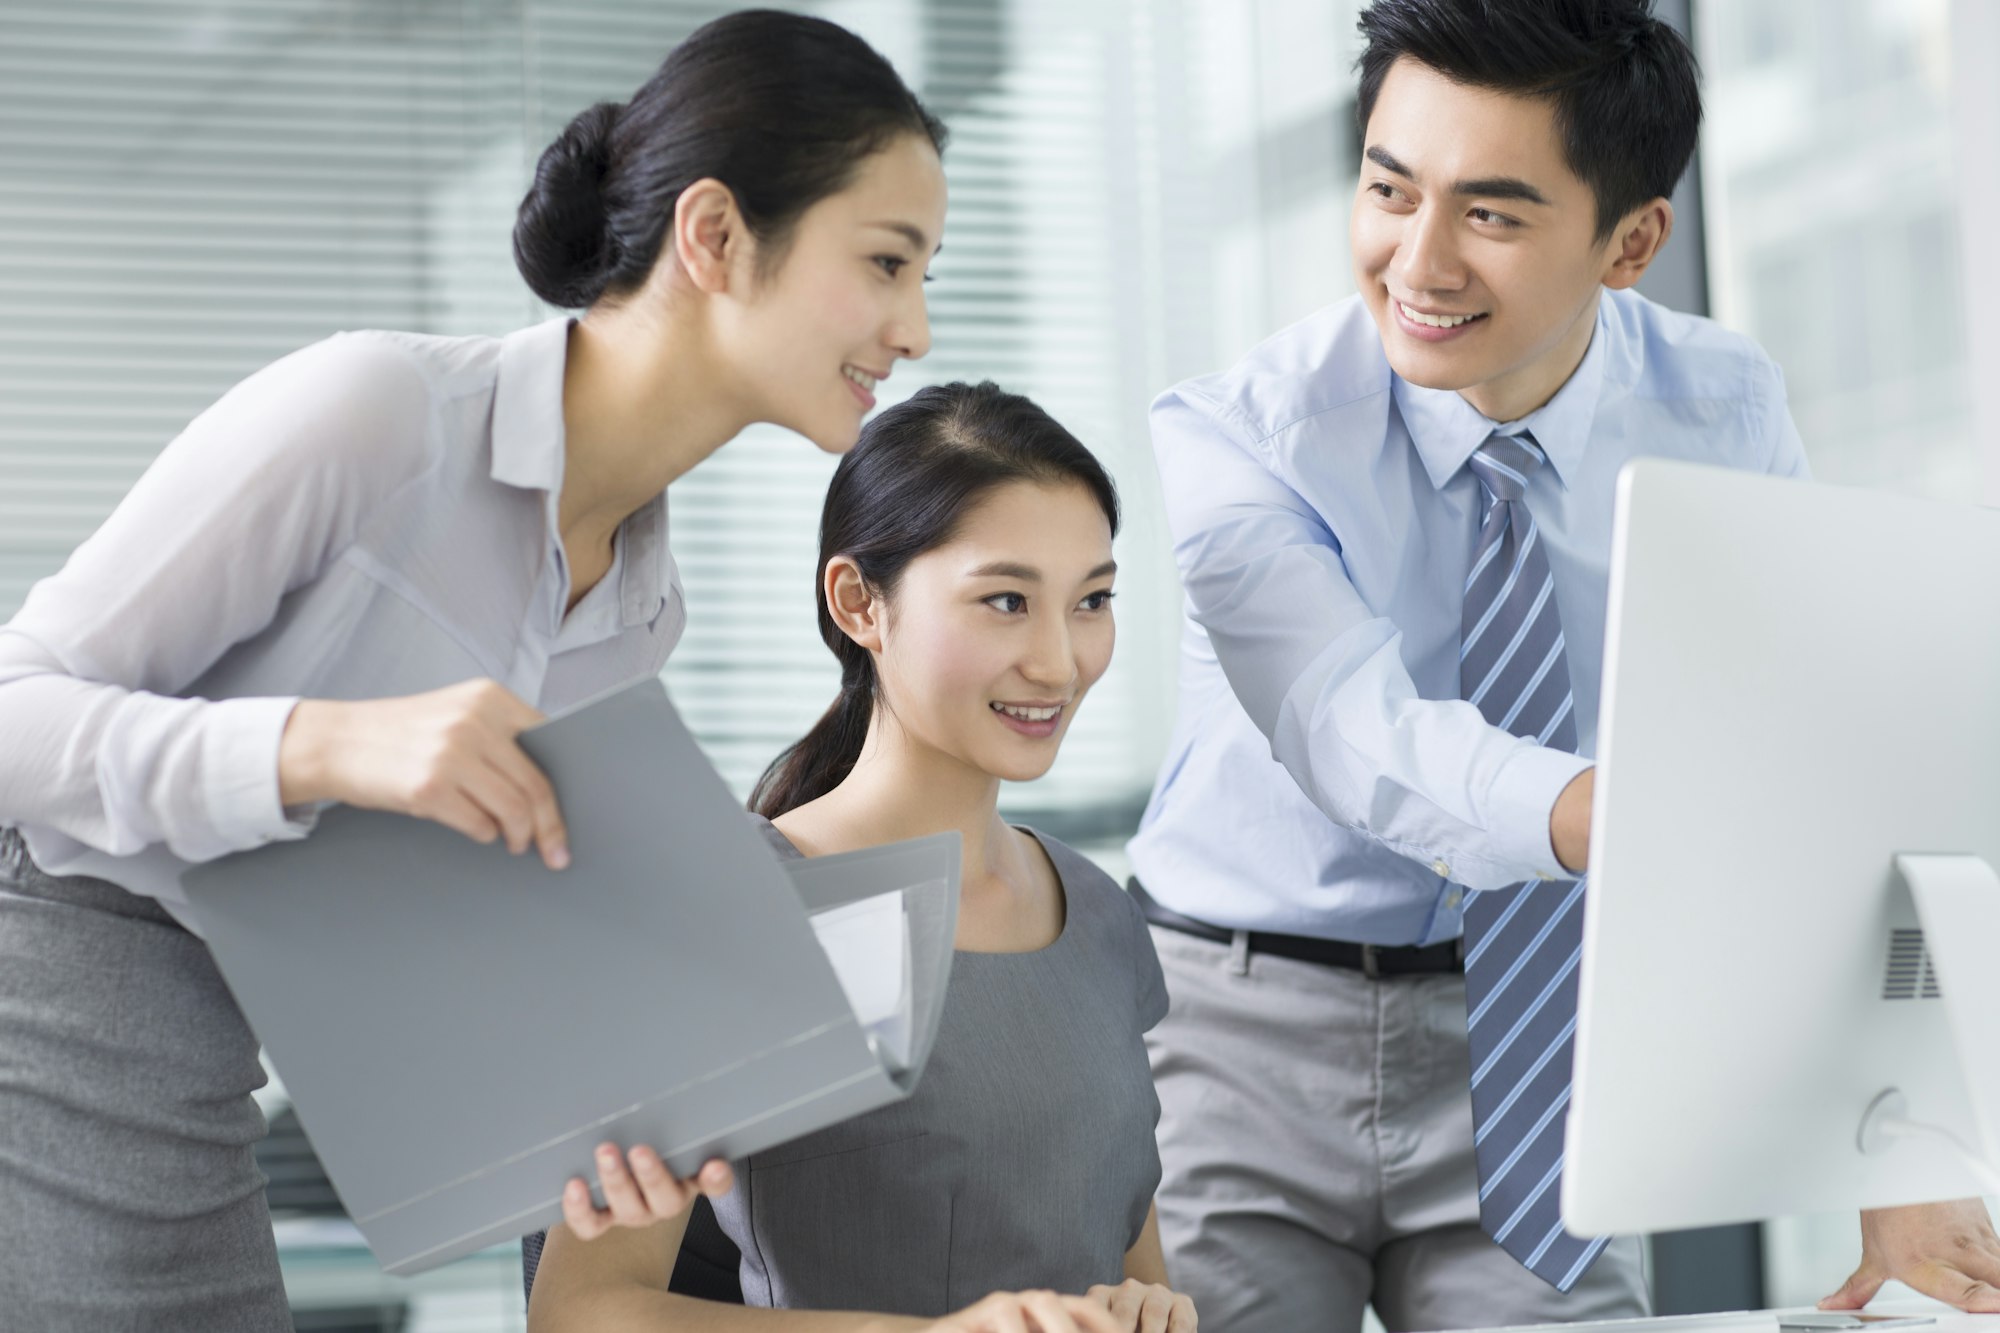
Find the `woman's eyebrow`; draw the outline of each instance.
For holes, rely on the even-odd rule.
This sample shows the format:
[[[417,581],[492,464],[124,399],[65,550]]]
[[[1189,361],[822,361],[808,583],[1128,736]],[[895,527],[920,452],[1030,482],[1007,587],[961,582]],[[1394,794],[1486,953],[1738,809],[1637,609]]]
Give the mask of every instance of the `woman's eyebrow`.
[[[910,223],[897,221],[875,221],[865,225],[895,233],[907,240],[911,246],[920,252],[924,251],[929,244],[927,236],[921,229]],[[932,255],[942,251],[942,242],[930,248]]]
[[[971,578],[994,577],[1005,577],[1038,584],[1044,576],[1037,569],[1017,562],[996,561],[968,570],[966,576]],[[1083,577],[1085,582],[1109,576],[1117,572],[1116,560],[1109,560],[1096,567]]]
[[[1042,581],[1042,574],[1033,567],[1015,562],[997,561],[980,566],[968,571],[966,576],[972,578],[1003,577],[1038,583]]]

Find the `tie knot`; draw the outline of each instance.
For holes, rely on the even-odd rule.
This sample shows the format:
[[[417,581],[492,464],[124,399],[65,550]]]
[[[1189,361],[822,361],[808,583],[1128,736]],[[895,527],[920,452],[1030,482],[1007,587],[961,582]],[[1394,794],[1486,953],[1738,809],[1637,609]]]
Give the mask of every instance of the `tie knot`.
[[[1470,456],[1469,465],[1489,491],[1499,500],[1510,502],[1521,500],[1525,493],[1528,478],[1543,462],[1545,456],[1529,434],[1511,436],[1494,433]]]

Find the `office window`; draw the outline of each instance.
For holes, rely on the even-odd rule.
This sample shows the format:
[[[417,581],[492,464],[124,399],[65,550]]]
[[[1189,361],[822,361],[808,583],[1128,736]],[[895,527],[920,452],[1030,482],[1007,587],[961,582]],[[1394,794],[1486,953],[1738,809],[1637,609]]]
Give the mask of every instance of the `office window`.
[[[629,95],[680,37],[733,6],[713,0],[376,0],[363,4],[316,0],[85,0],[65,7],[10,7],[0,30],[0,314],[0,618],[93,529],[167,440],[233,383],[274,358],[343,327],[501,333],[547,316],[512,270],[511,219],[538,151],[583,105]],[[1006,800],[1056,832],[1113,834],[1133,823],[1164,740],[1175,605],[1152,514],[1142,406],[1157,385],[1144,355],[1141,255],[1123,243],[1153,200],[1141,176],[1163,154],[1145,135],[1147,7],[962,0],[835,0],[808,6],[869,36],[951,123],[949,244],[933,270],[933,357],[898,369],[883,398],[893,402],[926,382],[989,378],[1035,397],[1106,460],[1135,515],[1120,611],[1124,650],[1074,725],[1055,772]],[[666,676],[696,732],[739,791],[834,698],[838,676],[813,624],[812,579],[819,500],[834,462],[797,436],[755,429],[673,489],[672,540],[688,584],[691,627]]]
[[[1948,111],[1951,60],[1948,0],[1763,0],[1756,4],[1699,4],[1694,25],[1706,77],[1703,167],[1713,310],[1718,319],[1757,338],[1786,371],[1792,410],[1818,478],[1951,498],[1973,493],[1976,473],[1956,219],[1957,186]]]

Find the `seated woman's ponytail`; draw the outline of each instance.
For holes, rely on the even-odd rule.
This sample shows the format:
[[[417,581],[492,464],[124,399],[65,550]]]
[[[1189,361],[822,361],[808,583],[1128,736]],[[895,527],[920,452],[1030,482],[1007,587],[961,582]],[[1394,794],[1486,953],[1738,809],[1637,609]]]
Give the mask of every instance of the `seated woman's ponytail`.
[[[804,737],[786,749],[761,777],[751,799],[751,809],[769,819],[823,796],[845,779],[863,750],[872,715],[874,688],[873,664],[865,650],[842,637],[851,653],[861,659],[858,673],[844,652],[842,688],[838,696]]]
[[[842,692],[805,737],[781,753],[757,782],[749,808],[772,820],[831,791],[845,779],[861,755],[880,691],[871,654],[845,634],[833,620],[824,594],[828,562],[841,555],[853,561],[871,592],[889,598],[912,559],[950,540],[963,517],[986,492],[1006,482],[1081,483],[1100,502],[1114,536],[1119,526],[1119,503],[1111,479],[1087,448],[1032,401],[988,382],[928,387],[869,421],[855,447],[843,457],[830,484],[822,513],[816,597],[821,637],[842,665]]]

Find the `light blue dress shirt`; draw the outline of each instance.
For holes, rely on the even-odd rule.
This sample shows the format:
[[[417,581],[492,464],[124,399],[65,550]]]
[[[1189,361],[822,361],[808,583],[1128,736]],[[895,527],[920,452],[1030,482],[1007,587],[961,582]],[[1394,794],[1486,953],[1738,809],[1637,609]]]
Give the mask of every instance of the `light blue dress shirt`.
[[[1553,399],[1516,424],[1487,420],[1455,392],[1420,388],[1393,374],[1366,306],[1353,297],[1271,337],[1227,371],[1184,382],[1155,401],[1150,422],[1185,599],[1178,724],[1130,858],[1147,891],[1167,907],[1218,925],[1389,945],[1426,944],[1460,935],[1463,891],[1564,874],[1548,842],[1555,798],[1594,754],[1615,482],[1623,463],[1644,454],[1800,477],[1807,467],[1776,365],[1749,339],[1625,292],[1604,292],[1587,356]],[[1479,525],[1481,490],[1466,461],[1495,428],[1528,428],[1550,458],[1530,479],[1527,497],[1550,561],[1574,688],[1579,754],[1547,749],[1491,726],[1458,695],[1462,592]]]

